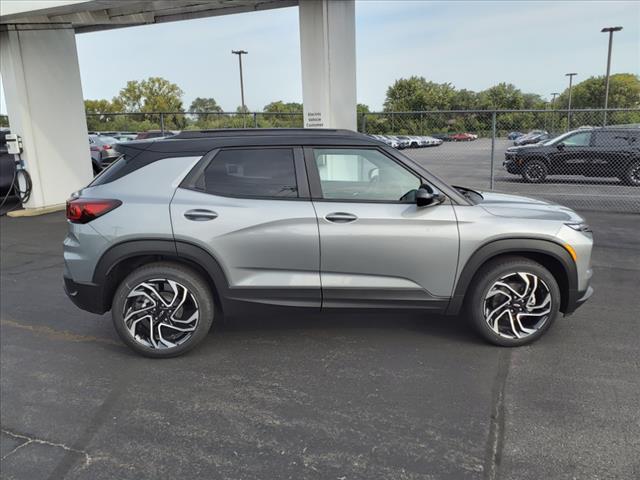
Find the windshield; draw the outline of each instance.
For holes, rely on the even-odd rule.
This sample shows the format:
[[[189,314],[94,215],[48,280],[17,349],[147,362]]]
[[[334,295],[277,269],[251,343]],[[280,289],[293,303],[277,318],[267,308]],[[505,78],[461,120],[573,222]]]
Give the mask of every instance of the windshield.
[[[565,133],[544,142],[543,143],[544,146],[550,146],[555,145],[571,135],[575,133],[575,131],[572,131]]]

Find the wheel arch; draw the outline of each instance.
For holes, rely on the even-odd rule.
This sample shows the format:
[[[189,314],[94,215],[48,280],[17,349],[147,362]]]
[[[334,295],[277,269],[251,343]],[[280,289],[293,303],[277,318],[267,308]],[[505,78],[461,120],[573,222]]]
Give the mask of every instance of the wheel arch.
[[[469,258],[462,269],[455,286],[454,291],[447,309],[447,315],[457,315],[460,311],[476,275],[481,268],[489,262],[503,256],[519,256],[533,260],[541,264],[550,271],[558,283],[561,293],[561,301],[560,312],[568,312],[578,296],[578,281],[576,265],[567,250],[561,244],[548,240],[523,238],[495,240],[478,248]]]
[[[117,244],[109,248],[100,258],[94,270],[93,283],[97,285],[102,285],[102,297],[103,311],[110,310],[114,294],[118,286],[126,276],[140,266],[157,261],[168,261],[189,267],[201,275],[208,283],[216,303],[224,312],[224,307],[228,283],[223,270],[219,263],[211,254],[200,247],[187,242],[178,242],[171,240],[133,240]]]

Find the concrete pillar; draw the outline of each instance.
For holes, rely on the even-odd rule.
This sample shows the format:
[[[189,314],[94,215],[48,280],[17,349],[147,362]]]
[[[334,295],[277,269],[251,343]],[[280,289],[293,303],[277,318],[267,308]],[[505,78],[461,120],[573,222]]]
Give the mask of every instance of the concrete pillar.
[[[299,7],[300,37],[304,115],[304,127],[357,129],[356,102],[356,64],[355,41],[355,0],[300,0]]]
[[[72,192],[86,186],[92,178],[92,172],[83,99],[74,30],[64,26],[26,24],[22,25],[5,25],[0,33],[0,67],[11,131],[22,137],[24,151],[21,156],[33,182],[33,192],[24,208],[40,208],[63,204]]]

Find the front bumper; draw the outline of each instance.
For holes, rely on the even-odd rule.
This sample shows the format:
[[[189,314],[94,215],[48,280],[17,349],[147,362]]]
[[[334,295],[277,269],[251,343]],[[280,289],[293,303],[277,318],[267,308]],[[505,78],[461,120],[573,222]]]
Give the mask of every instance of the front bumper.
[[[592,287],[588,286],[586,290],[582,292],[576,291],[571,292],[570,297],[564,312],[565,317],[573,313],[581,306],[593,295],[594,291]]]
[[[506,158],[503,163],[503,165],[507,171],[508,172],[514,174],[520,174],[521,172],[521,167],[519,166],[514,158]]]
[[[64,275],[64,288],[65,292],[71,301],[79,308],[86,311],[97,314],[104,314],[108,309],[105,305],[103,291],[103,286],[91,283],[84,283],[76,282],[70,278]]]

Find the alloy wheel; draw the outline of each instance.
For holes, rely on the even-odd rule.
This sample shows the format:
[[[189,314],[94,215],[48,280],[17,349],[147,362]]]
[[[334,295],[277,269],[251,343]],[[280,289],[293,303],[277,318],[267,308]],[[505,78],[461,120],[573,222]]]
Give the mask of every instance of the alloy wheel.
[[[483,304],[483,310],[484,318],[489,327],[499,336],[509,339],[521,339],[534,334],[546,324],[552,311],[552,298],[549,288],[543,280],[534,274],[526,272],[514,272],[503,276],[493,283],[486,294]]]
[[[124,325],[133,339],[138,343],[148,348],[157,349],[166,349],[176,347],[187,341],[193,334],[197,327],[199,318],[199,310],[197,302],[193,294],[183,285],[173,280],[162,278],[155,278],[138,284],[128,293],[123,309]]]

